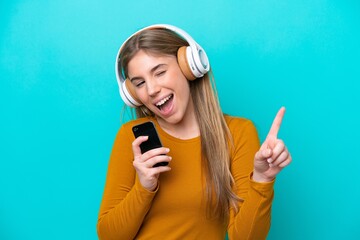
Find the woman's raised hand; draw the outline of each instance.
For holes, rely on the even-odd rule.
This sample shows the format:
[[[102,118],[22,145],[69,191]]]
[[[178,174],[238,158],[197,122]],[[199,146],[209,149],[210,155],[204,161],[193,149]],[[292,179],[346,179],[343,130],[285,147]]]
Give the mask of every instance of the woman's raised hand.
[[[287,148],[282,140],[277,137],[285,111],[283,106],[278,112],[274,120],[270,130],[265,140],[261,146],[259,150],[255,155],[253,176],[253,180],[259,182],[267,182],[272,181],[279,172],[285,167],[291,163],[292,159],[290,154]]]

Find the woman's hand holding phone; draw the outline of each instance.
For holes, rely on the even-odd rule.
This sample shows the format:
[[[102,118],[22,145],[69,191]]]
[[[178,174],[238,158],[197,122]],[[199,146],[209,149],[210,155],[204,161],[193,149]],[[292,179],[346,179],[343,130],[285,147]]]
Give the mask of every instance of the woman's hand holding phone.
[[[148,140],[148,136],[139,136],[133,141],[132,146],[134,157],[133,164],[137,172],[141,185],[146,189],[150,191],[154,191],[157,187],[158,183],[158,178],[160,173],[169,171],[172,169],[168,166],[164,166],[160,165],[161,166],[153,167],[157,164],[162,163],[168,163],[172,160],[170,156],[166,155],[169,151],[169,149],[164,147],[155,148],[151,150],[147,151],[143,153],[141,151],[140,144]]]

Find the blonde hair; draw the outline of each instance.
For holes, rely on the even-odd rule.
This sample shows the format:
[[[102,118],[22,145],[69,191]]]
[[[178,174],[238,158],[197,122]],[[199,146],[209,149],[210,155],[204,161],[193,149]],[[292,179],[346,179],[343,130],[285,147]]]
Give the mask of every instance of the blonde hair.
[[[230,207],[237,209],[237,204],[239,199],[233,191],[234,181],[230,169],[230,149],[232,141],[231,135],[220,107],[216,90],[214,79],[211,71],[202,77],[193,81],[189,81],[191,94],[194,105],[195,113],[200,129],[200,133],[203,170],[205,174],[206,185],[207,213],[209,217],[218,217],[226,223],[228,219]],[[152,29],[150,30],[145,30],[134,36],[126,42],[120,55],[121,64],[126,77],[128,72],[127,65],[132,58],[140,49],[149,52],[162,55],[170,55],[177,56],[177,52],[180,47],[189,45],[188,43],[172,31],[165,29]],[[137,118],[155,115],[145,106],[140,106],[135,109]]]

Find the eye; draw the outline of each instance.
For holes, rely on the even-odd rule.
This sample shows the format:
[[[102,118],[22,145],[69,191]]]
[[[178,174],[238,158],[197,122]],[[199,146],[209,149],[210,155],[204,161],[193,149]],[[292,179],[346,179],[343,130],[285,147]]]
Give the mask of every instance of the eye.
[[[134,81],[133,83],[135,86],[136,87],[141,87],[144,83],[146,81],[139,80],[138,81]]]
[[[167,72],[164,70],[162,71],[160,71],[155,74],[158,78],[159,77],[165,74]]]

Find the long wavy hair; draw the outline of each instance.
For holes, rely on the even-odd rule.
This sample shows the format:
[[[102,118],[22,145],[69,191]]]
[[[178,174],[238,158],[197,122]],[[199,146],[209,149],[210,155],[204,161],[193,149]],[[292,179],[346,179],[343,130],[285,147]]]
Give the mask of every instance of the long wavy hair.
[[[232,145],[232,138],[220,107],[219,103],[212,71],[210,71],[202,77],[190,82],[190,91],[194,105],[196,118],[199,125],[201,142],[202,164],[206,182],[207,216],[219,218],[226,223],[229,216],[229,211],[232,206],[236,211],[239,199],[233,190],[234,185],[234,181],[230,171],[230,149]],[[125,44],[120,55],[121,63],[125,76],[127,77],[128,71],[127,67],[129,62],[139,50],[156,54],[177,56],[177,52],[180,47],[189,45],[185,40],[172,31],[160,28],[144,30],[130,38]],[[143,105],[134,109],[138,118],[148,116],[155,116],[147,107]]]

